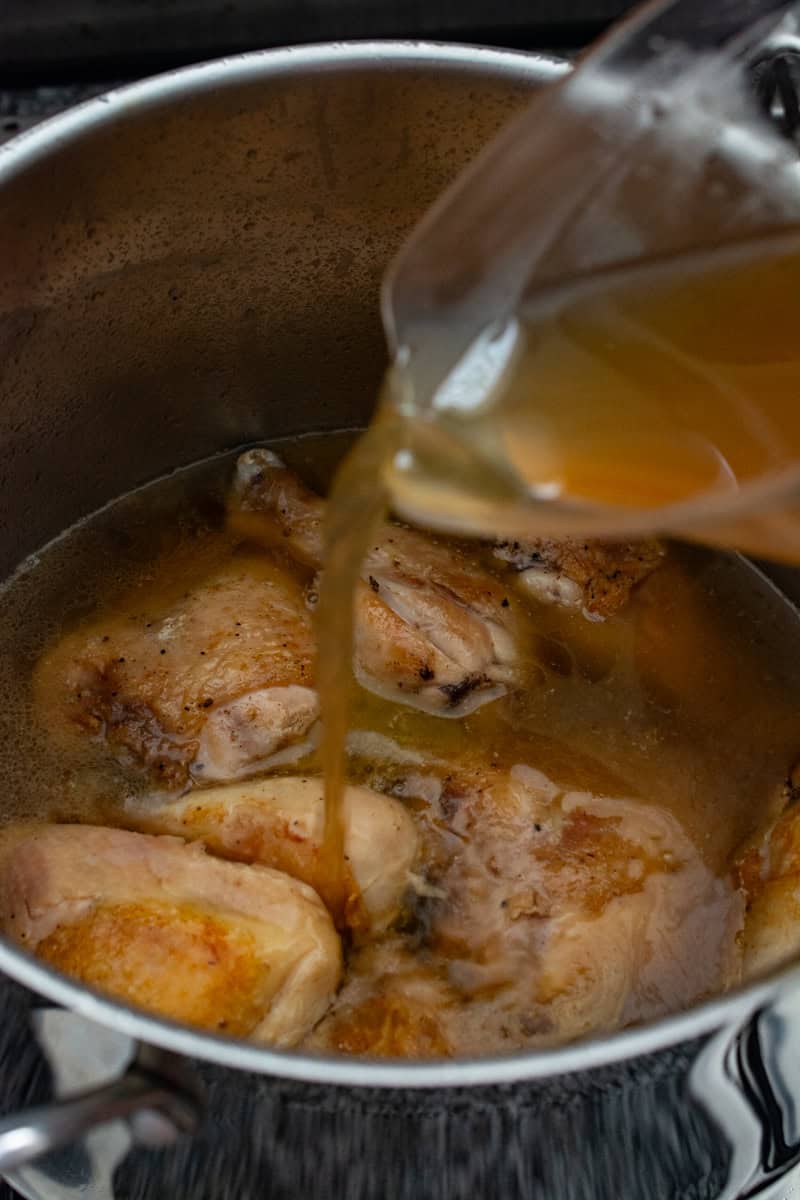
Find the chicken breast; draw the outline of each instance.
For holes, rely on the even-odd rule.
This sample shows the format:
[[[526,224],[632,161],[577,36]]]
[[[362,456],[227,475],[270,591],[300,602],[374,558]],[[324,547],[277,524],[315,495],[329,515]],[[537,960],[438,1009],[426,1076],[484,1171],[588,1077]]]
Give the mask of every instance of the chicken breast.
[[[213,852],[238,861],[260,863],[279,869],[325,893],[326,865],[321,852],[324,829],[324,784],[320,777],[278,777],[202,790],[166,804],[128,804],[126,817],[135,827],[153,833],[177,834],[190,840],[201,839]],[[418,850],[418,837],[413,820],[399,801],[365,787],[350,786],[345,789],[343,809],[345,857],[350,876],[350,909],[363,908],[362,926],[373,934],[384,931],[398,916]]]
[[[555,540],[541,538],[526,542],[502,542],[495,549],[495,557],[510,564],[517,573],[520,587],[537,600],[583,609],[586,614],[596,619],[613,615],[626,605],[633,589],[658,567],[665,554],[663,545],[654,539],[635,542],[579,541],[572,539]]]
[[[767,834],[753,839],[740,856],[736,866],[736,876],[745,894],[747,906],[742,942],[744,974],[746,978],[756,977],[800,954],[800,808],[795,788],[790,797],[790,805]]]
[[[293,1046],[316,1024],[330,1003],[341,975],[341,948],[329,915],[311,888],[275,870],[221,861],[206,855],[202,848],[171,837],[154,837],[95,826],[13,827],[0,835],[0,929],[51,965],[125,1001],[187,1023],[279,1046]]]
[[[149,587],[134,591],[110,614],[64,637],[38,664],[33,687],[49,728],[89,732],[105,739],[119,758],[144,764],[161,787],[183,788],[190,779],[202,783],[239,778],[306,753],[319,709],[314,683],[314,640],[300,582],[276,563],[260,555],[234,556],[200,576],[190,562],[170,564],[156,571]]]
[[[503,585],[483,568],[477,558],[456,547],[394,523],[386,523],[366,556],[355,604],[355,671],[360,683],[374,692],[432,712],[461,715],[502,694],[515,679],[518,656],[518,614]],[[229,523],[236,532],[269,547],[281,547],[304,566],[316,569],[323,565],[322,527],[325,505],[273,453],[258,448],[240,456],[229,504]]]

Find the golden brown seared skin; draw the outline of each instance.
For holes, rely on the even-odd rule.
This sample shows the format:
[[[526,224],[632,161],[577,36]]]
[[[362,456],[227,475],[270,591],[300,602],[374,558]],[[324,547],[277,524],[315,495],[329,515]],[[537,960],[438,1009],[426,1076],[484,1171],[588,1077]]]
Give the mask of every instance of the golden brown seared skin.
[[[635,542],[584,541],[572,539],[557,540],[541,538],[525,542],[502,542],[495,549],[495,557],[510,564],[518,573],[519,586],[537,599],[583,609],[590,617],[601,618],[613,615],[626,605],[633,589],[658,567],[665,554],[664,546],[654,538]]]
[[[34,683],[37,698],[51,728],[84,730],[105,738],[118,757],[146,765],[158,784],[169,787],[239,778],[306,749],[308,734],[318,715],[318,701],[314,686],[314,640],[301,585],[290,573],[261,555],[236,556],[197,579],[187,580],[187,590],[165,592],[157,571],[150,587],[135,591],[112,612],[64,637],[37,664]]]
[[[123,1000],[180,1021],[279,1046],[295,1045],[316,1023],[330,1004],[341,974],[341,947],[328,913],[311,888],[269,868],[220,861],[182,840],[100,828],[95,826],[15,826],[0,834],[0,929],[53,966]]]
[[[456,1020],[460,1007],[458,997],[443,977],[425,965],[397,939],[389,938],[359,950],[349,961],[347,980],[327,1015],[304,1042],[303,1048],[370,1057],[428,1059],[447,1058],[453,1056],[453,1046],[445,1031],[448,1020]]]
[[[428,711],[460,715],[503,693],[515,679],[518,660],[518,616],[504,586],[463,550],[397,524],[386,523],[366,556],[355,604],[355,670],[360,682],[370,690]],[[322,527],[325,502],[311,491],[268,450],[250,450],[239,458],[229,505],[229,520],[234,531],[272,548],[280,546],[306,567],[319,568],[323,565]]]
[[[155,805],[149,802],[128,804],[125,817],[133,827],[152,833],[176,834],[190,840],[202,840],[212,852],[237,861],[261,863],[286,872],[324,894],[327,877],[326,864],[322,849],[324,829],[324,786],[321,777],[274,777],[195,791],[180,799]],[[364,787],[347,786],[343,800],[344,850],[351,880],[353,900],[363,907],[368,931],[373,935],[387,928],[398,915],[418,851],[418,837],[413,820],[399,801]]]

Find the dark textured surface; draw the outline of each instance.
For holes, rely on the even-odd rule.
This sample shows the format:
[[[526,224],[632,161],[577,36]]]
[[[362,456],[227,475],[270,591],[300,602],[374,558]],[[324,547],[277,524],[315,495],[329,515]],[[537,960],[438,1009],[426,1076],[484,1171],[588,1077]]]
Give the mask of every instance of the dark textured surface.
[[[630,7],[630,0],[438,0],[303,0],[130,0],[4,0],[0,8],[0,70],[4,78],[49,78],[79,77],[78,72],[107,75],[108,64],[114,62],[118,74],[142,73],[157,67],[259,47],[304,42],[372,37],[437,37],[516,46],[579,45],[595,35],[616,16]]]
[[[205,1066],[200,1069],[207,1091],[208,1115],[201,1134],[170,1151],[132,1153],[116,1171],[115,1191],[124,1200],[332,1200],[586,1200],[714,1200],[724,1183],[729,1152],[713,1124],[688,1093],[688,1075],[702,1041],[616,1067],[512,1088],[409,1092],[306,1086]],[[0,1061],[5,1065],[4,1110],[35,1102],[47,1093],[47,1069],[26,1030],[30,996],[15,984],[2,983],[4,1021],[0,1027]]]
[[[20,987],[0,978],[0,1070],[3,1079],[2,1100],[2,1115],[47,1101],[51,1094],[51,1079],[49,1069],[29,1032],[28,1017],[31,1004],[30,994]],[[18,1200],[18,1193],[0,1180],[0,1200]]]
[[[587,1085],[586,1079],[569,1078],[537,1087],[418,1094],[358,1092],[331,1088],[311,1089],[250,1077],[244,1092],[221,1072],[205,1071],[212,1111],[208,1129],[198,1142],[183,1145],[156,1162],[152,1154],[135,1153],[118,1169],[118,1193],[130,1200],[157,1200],[162,1194],[191,1196],[193,1200],[317,1200],[338,1195],[353,1200],[454,1200],[485,1197],[521,1200],[709,1200],[718,1195],[725,1177],[725,1155],[705,1115],[686,1104],[685,1075],[692,1053],[680,1051],[671,1061],[643,1062]],[[242,1157],[233,1149],[242,1131],[251,1153]]]
[[[31,127],[40,121],[107,90],[115,84],[96,82],[0,89],[0,144]]]

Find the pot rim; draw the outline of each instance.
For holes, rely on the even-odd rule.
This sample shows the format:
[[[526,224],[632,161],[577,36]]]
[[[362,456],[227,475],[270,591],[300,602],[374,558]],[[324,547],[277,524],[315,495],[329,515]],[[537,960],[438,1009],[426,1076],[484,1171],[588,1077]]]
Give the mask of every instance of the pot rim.
[[[737,1026],[784,991],[800,985],[800,964],[774,972],[771,976],[642,1027],[591,1038],[559,1048],[475,1059],[416,1062],[392,1060],[375,1061],[277,1050],[196,1030],[127,1006],[58,973],[6,939],[0,937],[0,971],[50,1001],[120,1033],[182,1055],[245,1071],[309,1083],[369,1088],[412,1088],[496,1086],[584,1071],[644,1055],[710,1033],[726,1025]],[[551,56],[461,44],[391,40],[327,43],[251,52],[174,70],[109,91],[47,120],[0,146],[0,187],[43,158],[120,117],[215,90],[297,73],[347,70],[360,67],[382,70],[420,66],[455,70],[471,67],[495,76],[546,83],[561,77],[569,68],[566,62]]]
[[[359,66],[385,69],[423,65],[455,70],[467,66],[481,67],[494,77],[514,77],[546,83],[563,76],[570,68],[565,60],[552,55],[436,41],[378,40],[324,42],[247,52],[181,67],[114,88],[46,119],[0,145],[0,184],[5,183],[42,157],[118,117],[133,112],[143,112],[162,103],[240,85],[299,72],[344,70]]]

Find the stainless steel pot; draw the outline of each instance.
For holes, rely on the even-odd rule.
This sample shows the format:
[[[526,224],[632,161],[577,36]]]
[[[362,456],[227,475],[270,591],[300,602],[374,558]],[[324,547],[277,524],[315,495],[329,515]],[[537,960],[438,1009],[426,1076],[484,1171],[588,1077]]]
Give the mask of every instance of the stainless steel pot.
[[[369,414],[385,357],[376,302],[380,271],[415,218],[502,121],[564,67],[541,58],[475,48],[360,43],[257,54],[189,69],[129,87],[68,113],[0,149],[0,571],[5,572],[72,521],[135,485],[185,463],[247,441],[362,423]],[[95,1200],[257,1200],[343,1196],[351,1200],[618,1200],[669,1200],[778,1194],[776,1180],[800,1159],[800,1121],[792,1098],[800,1095],[800,973],[797,969],[658,1024],[547,1053],[444,1064],[372,1063],[280,1053],[178,1027],[104,998],[53,972],[8,943],[0,943],[5,1019],[0,1026],[1,1101],[6,1112],[80,1088],[81,1096],[6,1121],[0,1130],[0,1158],[25,1196]],[[43,1152],[112,1117],[117,1122],[43,1158]],[[151,1149],[192,1126],[202,1106],[201,1128],[166,1149]]]

